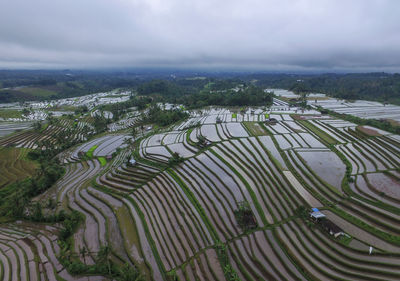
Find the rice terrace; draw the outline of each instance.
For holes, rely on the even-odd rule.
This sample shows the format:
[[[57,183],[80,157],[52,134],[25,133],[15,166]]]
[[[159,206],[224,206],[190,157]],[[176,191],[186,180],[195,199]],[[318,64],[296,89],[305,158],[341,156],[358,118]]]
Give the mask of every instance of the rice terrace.
[[[31,103],[32,113],[41,112],[42,119],[27,117],[18,121],[6,120],[0,126],[11,128],[10,123],[31,122],[28,127],[7,134],[0,139],[0,201],[1,205],[0,242],[0,280],[317,280],[400,280],[400,136],[394,133],[396,127],[374,121],[377,110],[400,116],[400,107],[357,102],[372,108],[372,119],[356,117],[356,102],[347,112],[343,109],[348,103],[327,97],[320,102],[311,97],[299,102],[295,93],[268,89],[253,94],[263,96],[264,105],[242,106],[206,106],[195,109],[168,103],[150,104],[151,100],[135,92],[118,90],[118,99],[126,95],[129,99],[81,104],[86,100],[96,100],[95,95],[78,97],[71,106],[72,98],[57,102],[60,109],[67,106],[75,111],[57,116],[50,113],[54,107],[44,103]]]
[[[1,0],[0,5],[0,281],[363,281],[400,281],[400,0],[254,0],[250,1],[214,0],[67,0]]]

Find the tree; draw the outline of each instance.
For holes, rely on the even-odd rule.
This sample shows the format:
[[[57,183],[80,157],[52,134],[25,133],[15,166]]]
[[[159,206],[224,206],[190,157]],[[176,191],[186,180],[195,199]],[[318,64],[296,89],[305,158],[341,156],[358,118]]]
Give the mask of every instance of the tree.
[[[102,264],[106,264],[107,266],[109,276],[110,274],[111,276],[111,262],[110,257],[111,253],[111,249],[109,245],[102,245],[97,255],[97,262]]]
[[[86,264],[85,256],[86,258],[86,255],[88,252],[85,246],[81,247],[83,248],[80,247],[79,252],[80,255]]]
[[[144,280],[143,276],[139,273],[137,269],[133,267],[126,263],[121,269],[119,274],[119,278],[116,279],[119,281],[144,281]]]
[[[96,133],[100,133],[105,131],[107,128],[107,119],[105,118],[101,115],[96,115],[94,118],[94,125]]]
[[[247,229],[253,228],[257,226],[257,222],[251,209],[250,205],[248,201],[242,201],[238,203],[238,209],[234,211],[235,216],[239,226],[244,230],[249,230]]]
[[[302,81],[300,81],[293,85],[290,90],[292,90],[295,94],[300,96],[302,107],[305,107],[307,103],[307,101],[306,99],[309,94],[309,92],[306,87]]]
[[[170,161],[168,161],[171,166],[178,164],[184,161],[184,158],[179,155],[179,153],[175,152],[171,155],[173,156],[168,160]]]
[[[43,217],[42,207],[40,203],[38,202],[36,202],[33,207],[33,215],[32,215],[34,220],[37,221],[42,221]]]
[[[138,132],[137,133],[137,128],[135,127],[134,126],[131,130],[131,135],[133,139],[136,139]]]
[[[39,121],[37,121],[33,123],[32,126],[33,130],[37,132],[38,132],[40,131],[42,127],[42,123]]]
[[[28,116],[30,114],[30,110],[28,108],[24,108],[22,111],[22,113],[24,116]]]
[[[134,141],[133,143],[133,139],[128,137],[129,138],[124,138],[123,143],[124,144],[128,146],[129,147],[133,147]]]

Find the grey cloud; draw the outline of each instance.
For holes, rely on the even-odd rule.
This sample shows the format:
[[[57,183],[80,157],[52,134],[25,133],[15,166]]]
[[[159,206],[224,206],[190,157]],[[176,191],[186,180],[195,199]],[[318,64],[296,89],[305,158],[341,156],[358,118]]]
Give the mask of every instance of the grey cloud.
[[[400,22],[398,18],[400,11],[400,1],[394,0],[234,0],[90,0],[1,0],[0,5],[0,68],[74,68],[166,66],[179,67],[201,67],[272,70],[327,70],[364,71],[377,70],[400,71]]]

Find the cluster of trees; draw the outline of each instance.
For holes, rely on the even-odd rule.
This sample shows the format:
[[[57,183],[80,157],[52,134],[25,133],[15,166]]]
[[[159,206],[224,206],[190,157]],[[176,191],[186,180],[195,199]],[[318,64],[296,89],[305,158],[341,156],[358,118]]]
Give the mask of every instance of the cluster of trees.
[[[25,207],[30,206],[30,199],[42,193],[53,185],[63,174],[64,170],[55,156],[60,152],[78,143],[79,141],[70,137],[75,132],[72,130],[63,130],[52,136],[52,140],[47,139],[39,141],[35,144],[39,147],[35,150],[29,151],[27,156],[30,160],[35,161],[40,165],[33,177],[20,181],[14,183],[5,187],[0,190],[0,216],[4,216],[18,218],[22,217],[26,218]],[[36,219],[40,218],[39,206],[33,206],[32,211],[28,216],[35,214]],[[39,123],[35,127],[40,130],[42,125]]]
[[[74,113],[77,115],[80,115],[88,112],[89,111],[87,106],[85,105],[81,106],[78,106],[80,107],[76,108]]]
[[[145,96],[131,96],[129,100],[125,102],[110,104],[101,105],[98,109],[105,111],[110,111],[113,115],[113,120],[116,121],[120,119],[123,115],[129,111],[129,108],[135,107],[139,110],[141,110],[145,109],[147,105],[151,103],[153,99],[151,97]]]
[[[64,261],[63,264],[71,274],[101,275],[106,276],[113,280],[122,281],[145,281],[144,277],[136,267],[132,266],[127,263],[121,266],[115,263],[111,258],[112,255],[111,248],[107,245],[101,247],[95,259],[95,264],[91,265],[87,265],[83,263],[78,260],[71,260],[70,255],[66,258],[62,257]],[[88,254],[83,248],[80,254],[84,255]],[[69,259],[71,262],[64,262]]]
[[[183,104],[191,108],[196,108],[210,105],[231,106],[256,105],[268,105],[272,104],[272,95],[265,92],[260,88],[251,84],[247,85],[242,80],[236,79],[227,79],[225,80],[215,79],[191,80],[183,79],[174,81],[153,80],[143,84],[138,89],[138,94],[143,95],[152,96],[155,101]]]
[[[39,157],[40,161],[39,162],[40,166],[35,176],[24,180],[13,183],[0,190],[0,216],[4,216],[17,218],[21,218],[25,216],[25,208],[29,205],[31,198],[35,197],[43,192],[53,185],[63,174],[64,170],[58,162],[56,158]]]
[[[175,152],[171,155],[173,156],[168,160],[168,162],[171,167],[176,165],[184,161],[184,158],[179,155],[179,153]]]
[[[148,113],[146,117],[144,117],[143,122],[148,123],[152,123],[156,124],[160,126],[167,126],[189,117],[189,114],[180,109],[164,110],[159,107],[156,105],[152,105],[149,109]]]
[[[202,91],[198,94],[192,95],[187,95],[178,100],[190,108],[194,108],[206,106],[210,105],[231,106],[267,106],[272,104],[273,100],[273,95],[269,93],[265,92],[260,88],[253,85],[240,89],[231,89],[219,91],[209,92],[211,91]]]
[[[125,87],[135,87],[144,81],[135,73],[96,72],[92,71],[72,71],[68,70],[58,71],[46,71],[2,70],[0,73],[0,103],[7,102],[16,102],[32,100],[43,100],[65,98],[84,95],[96,92],[100,92],[109,91],[116,88]],[[33,91],[25,92],[20,86],[37,88],[46,90],[50,90],[56,94],[49,96],[44,96],[37,92]]]
[[[107,126],[111,121],[103,116],[101,115],[95,115],[93,119],[93,125],[95,129],[96,133],[101,133],[107,130]]]
[[[255,219],[254,215],[251,209],[250,204],[246,201],[242,201],[238,203],[238,209],[234,211],[235,216],[238,224],[241,229],[245,231],[246,231],[252,228],[257,227],[257,223]]]
[[[148,82],[144,83],[137,88],[137,91],[139,95],[157,95],[165,97],[178,96],[183,95],[184,93],[184,88],[170,81],[164,80],[156,79]]]
[[[111,247],[108,245],[101,246],[99,252],[96,253],[95,264],[91,265],[87,265],[79,261],[79,256],[85,258],[86,255],[90,254],[86,248],[84,247],[80,249],[79,253],[74,253],[70,237],[73,235],[79,226],[84,220],[84,216],[79,212],[74,210],[71,212],[67,213],[62,210],[56,214],[52,214],[47,216],[43,215],[41,206],[39,203],[35,203],[32,208],[33,210],[30,215],[23,218],[38,222],[49,222],[53,223],[58,222],[61,226],[58,241],[61,249],[58,258],[65,268],[72,274],[83,274],[102,275],[107,276],[114,280],[121,281],[143,281],[144,279],[139,270],[135,267],[128,264],[121,266],[113,262]]]

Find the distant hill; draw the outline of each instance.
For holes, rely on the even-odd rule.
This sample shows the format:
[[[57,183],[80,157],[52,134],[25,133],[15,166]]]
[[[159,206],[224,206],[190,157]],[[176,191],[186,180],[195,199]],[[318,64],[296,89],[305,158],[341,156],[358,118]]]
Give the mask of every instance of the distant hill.
[[[208,72],[162,71],[73,71],[68,70],[58,71],[31,71],[23,70],[17,71],[1,70],[0,75],[0,103],[20,101],[55,99],[77,96],[119,88],[133,88],[138,90],[139,94],[155,94],[175,102],[184,96],[209,91],[216,92],[244,85],[254,84],[262,88],[302,89],[302,91],[323,93],[336,97],[350,100],[359,99],[374,100],[391,103],[400,104],[400,74],[372,73],[337,74],[333,73],[321,74],[286,74],[225,72],[225,73]]]
[[[327,94],[336,97],[351,100],[359,99],[374,100],[391,103],[400,104],[400,74],[376,73],[356,73],[354,74],[328,74],[308,75],[270,74],[258,74],[246,76],[242,78],[248,80],[253,80],[258,86],[262,87],[291,89],[301,84],[303,89],[309,92],[318,92]]]

